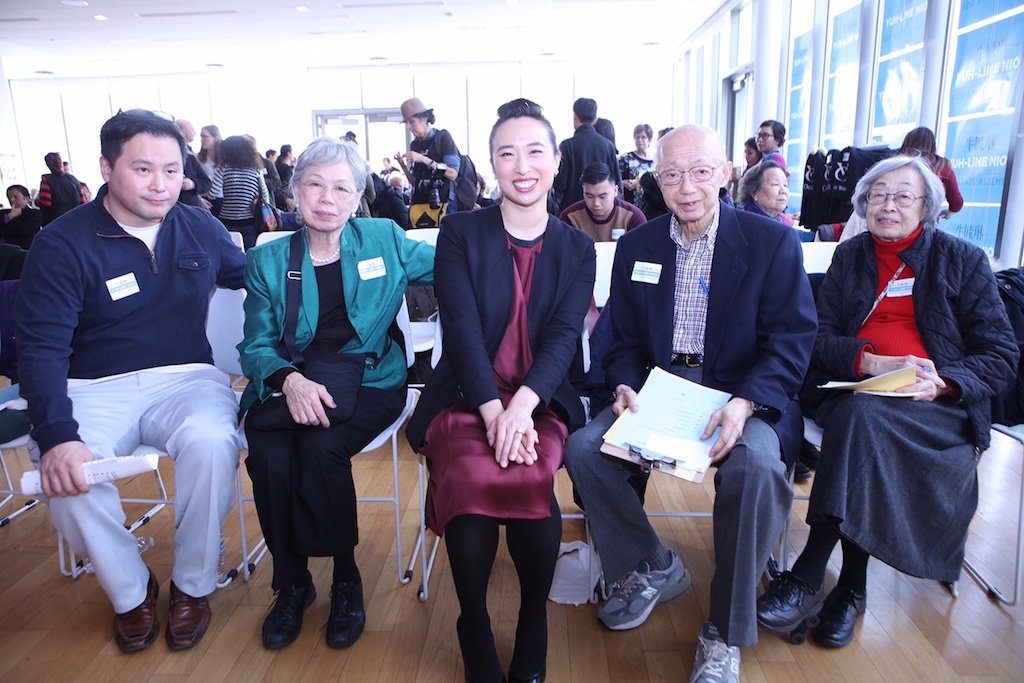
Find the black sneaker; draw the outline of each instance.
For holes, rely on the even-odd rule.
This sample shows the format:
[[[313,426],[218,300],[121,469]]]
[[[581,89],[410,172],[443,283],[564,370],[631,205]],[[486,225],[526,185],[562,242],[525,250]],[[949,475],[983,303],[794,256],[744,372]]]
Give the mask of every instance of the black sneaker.
[[[316,595],[315,587],[310,583],[306,585],[294,585],[279,591],[270,613],[264,621],[262,629],[262,642],[264,647],[271,650],[281,648],[293,642],[298,636],[301,630],[304,611],[314,602]]]
[[[353,644],[359,637],[363,631],[365,624],[365,613],[363,605],[363,598],[362,587],[361,582],[336,582],[332,585],[331,608],[326,628],[326,641],[328,646],[334,648],[344,648]]]
[[[866,611],[866,593],[837,585],[825,600],[820,613],[820,623],[814,630],[814,638],[820,644],[827,647],[838,648],[848,645],[854,638],[857,619]]]
[[[791,631],[808,618],[816,614],[822,609],[823,589],[813,590],[805,581],[788,571],[782,573],[778,579],[772,582],[768,590],[756,601],[757,623],[773,631],[782,632]]]

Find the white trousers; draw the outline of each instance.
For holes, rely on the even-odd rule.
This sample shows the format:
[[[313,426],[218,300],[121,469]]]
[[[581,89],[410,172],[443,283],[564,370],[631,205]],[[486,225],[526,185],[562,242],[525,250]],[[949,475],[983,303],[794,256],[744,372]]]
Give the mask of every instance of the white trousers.
[[[82,440],[98,460],[128,455],[142,443],[166,451],[175,461],[175,515],[174,564],[171,578],[181,591],[199,598],[215,591],[222,525],[235,500],[234,479],[239,459],[239,445],[236,432],[238,405],[226,374],[210,365],[194,364],[152,369],[96,380],[69,380],[68,392]],[[145,600],[149,571],[138,552],[137,539],[123,527],[126,519],[117,487],[110,483],[92,486],[88,494],[48,499],[51,519],[77,554],[90,558],[97,578],[118,614],[132,610]]]

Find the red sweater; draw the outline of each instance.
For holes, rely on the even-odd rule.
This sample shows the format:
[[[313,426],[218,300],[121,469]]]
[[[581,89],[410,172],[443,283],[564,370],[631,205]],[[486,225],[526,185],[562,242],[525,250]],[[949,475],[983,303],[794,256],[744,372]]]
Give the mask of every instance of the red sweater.
[[[871,344],[874,353],[889,356],[915,355],[926,359],[928,355],[917,327],[911,288],[904,290],[898,286],[893,289],[906,294],[893,296],[891,291],[881,300],[862,325],[856,337]],[[893,242],[882,241],[872,236],[878,268],[878,285],[876,297],[889,287],[890,281],[902,262],[898,254],[911,245],[920,235],[923,230],[920,226],[906,238]],[[894,284],[913,279],[915,275],[908,266],[904,268]],[[858,358],[858,371],[860,366]]]

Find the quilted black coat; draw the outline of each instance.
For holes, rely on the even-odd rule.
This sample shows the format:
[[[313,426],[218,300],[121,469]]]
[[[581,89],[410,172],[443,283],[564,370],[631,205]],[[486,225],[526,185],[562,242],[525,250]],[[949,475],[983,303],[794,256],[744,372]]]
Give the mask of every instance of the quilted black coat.
[[[917,240],[899,255],[916,276],[912,294],[917,325],[925,347],[940,376],[959,392],[936,400],[962,404],[973,427],[973,443],[981,452],[990,445],[991,401],[1015,376],[1019,351],[987,257],[980,248],[939,229],[927,226]],[[819,330],[801,400],[802,409],[811,417],[829,393],[816,388],[828,380],[860,380],[853,366],[865,342],[855,337],[871,308],[878,288],[878,267],[874,255],[874,243],[869,233],[864,233],[839,246],[817,296]]]

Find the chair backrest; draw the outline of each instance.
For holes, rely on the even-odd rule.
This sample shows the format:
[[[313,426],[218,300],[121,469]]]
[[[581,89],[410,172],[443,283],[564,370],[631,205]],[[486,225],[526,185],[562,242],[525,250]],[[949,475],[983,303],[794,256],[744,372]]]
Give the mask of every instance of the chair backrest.
[[[246,294],[244,289],[234,290],[222,288],[216,288],[211,297],[206,331],[213,353],[214,363],[217,368],[228,374],[240,376],[242,372],[237,346],[244,338],[243,326],[244,322],[243,304]]]
[[[403,295],[400,308],[396,316],[396,320],[404,338],[405,351],[407,362],[407,367],[411,367],[415,361],[415,352],[413,346],[413,337],[407,302]]]
[[[414,229],[406,231],[406,237],[424,242],[436,246],[438,236],[439,232],[439,228],[414,228]]]
[[[268,242],[278,239],[291,236],[292,232],[290,231],[278,231],[258,233],[256,240],[256,246],[259,246]]]
[[[436,368],[442,353],[443,331],[439,311],[435,321],[434,340],[430,362],[432,368]]]
[[[229,234],[233,243],[241,249],[244,249],[244,242],[243,237],[241,233],[237,231],[229,231]]]
[[[596,277],[594,289],[594,298],[596,306],[603,307],[608,299],[610,291],[611,273],[615,250],[617,242],[596,242],[595,246],[596,252]]]
[[[834,253],[839,243],[835,242],[807,242],[801,244],[803,252],[803,264],[806,273],[825,273],[831,264]]]

